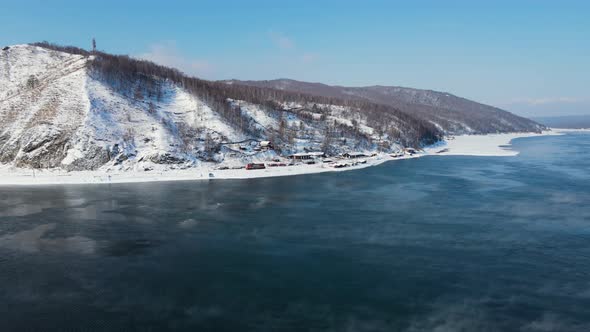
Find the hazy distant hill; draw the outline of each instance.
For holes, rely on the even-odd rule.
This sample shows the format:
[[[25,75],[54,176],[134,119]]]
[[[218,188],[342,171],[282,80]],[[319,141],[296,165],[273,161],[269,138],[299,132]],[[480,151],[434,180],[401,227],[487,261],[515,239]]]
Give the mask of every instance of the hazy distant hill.
[[[590,128],[590,115],[575,115],[571,116],[564,116],[542,117],[537,117],[533,119],[540,123],[549,127],[556,128],[566,128],[579,129]]]

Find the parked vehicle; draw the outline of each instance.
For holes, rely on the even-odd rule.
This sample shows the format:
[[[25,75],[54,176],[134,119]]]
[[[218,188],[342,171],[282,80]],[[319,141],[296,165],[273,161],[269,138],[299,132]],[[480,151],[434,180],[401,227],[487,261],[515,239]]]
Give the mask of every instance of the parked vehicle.
[[[249,170],[264,169],[266,168],[264,164],[262,163],[250,163],[246,165],[246,169]]]
[[[417,151],[415,149],[411,148],[406,148],[405,150],[406,154],[413,155],[417,153]]]
[[[269,149],[273,149],[273,146],[271,142],[269,141],[261,141],[259,144],[259,146],[260,148],[268,150]]]

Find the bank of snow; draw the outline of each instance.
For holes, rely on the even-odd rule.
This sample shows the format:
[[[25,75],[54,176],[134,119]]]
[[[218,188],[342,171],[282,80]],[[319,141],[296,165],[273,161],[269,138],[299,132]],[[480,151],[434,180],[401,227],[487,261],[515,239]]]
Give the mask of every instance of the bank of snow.
[[[164,181],[227,179],[240,179],[283,176],[328,172],[338,172],[359,169],[380,164],[384,162],[433,155],[497,156],[513,156],[519,153],[510,148],[510,143],[514,138],[533,137],[547,135],[560,135],[559,130],[540,134],[526,133],[497,134],[489,135],[468,135],[451,137],[444,141],[426,148],[421,153],[394,158],[386,154],[381,154],[374,157],[366,158],[367,163],[343,168],[334,168],[330,164],[320,163],[309,165],[299,165],[279,167],[268,167],[262,170],[231,169],[225,170],[216,170],[217,165],[212,163],[186,169],[165,169],[146,171],[119,171],[115,172],[103,170],[93,171],[78,171],[68,172],[61,170],[43,170],[21,169],[5,166],[0,168],[0,185],[37,185],[60,184],[111,183],[122,183]]]
[[[512,140],[518,138],[543,136],[546,135],[560,135],[561,133],[557,131],[548,131],[540,134],[534,133],[516,133],[500,134],[478,135],[465,135],[450,137],[439,143],[425,149],[427,154],[454,155],[477,156],[517,156],[519,152],[510,148]]]

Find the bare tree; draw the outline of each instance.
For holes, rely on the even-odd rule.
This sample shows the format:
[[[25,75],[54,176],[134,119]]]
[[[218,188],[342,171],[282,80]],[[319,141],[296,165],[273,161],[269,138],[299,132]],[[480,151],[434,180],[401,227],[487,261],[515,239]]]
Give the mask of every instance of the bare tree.
[[[323,140],[322,145],[322,150],[324,153],[328,153],[331,149],[332,141],[332,128],[328,125],[326,125],[325,128]]]
[[[135,90],[134,94],[134,98],[135,100],[139,100],[143,99],[143,93],[140,86],[138,85]]]
[[[206,133],[205,142],[205,147],[204,145],[205,152],[210,153],[214,152],[216,148],[216,144],[213,138],[210,134],[209,132]]]
[[[30,75],[28,79],[26,85],[27,83],[27,88],[33,90],[31,89],[35,89],[39,84],[39,80],[36,77],[35,75]]]
[[[279,123],[278,133],[279,137],[281,140],[285,141],[285,133],[287,125],[287,124],[284,118],[281,116]]]
[[[148,105],[148,112],[151,114],[155,114],[156,112],[156,107],[155,105],[151,100]]]

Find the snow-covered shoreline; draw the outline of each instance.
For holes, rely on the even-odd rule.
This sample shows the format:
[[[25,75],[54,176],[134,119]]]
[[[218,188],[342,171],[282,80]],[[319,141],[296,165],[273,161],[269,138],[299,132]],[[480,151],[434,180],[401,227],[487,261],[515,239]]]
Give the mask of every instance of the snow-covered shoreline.
[[[449,155],[482,156],[515,156],[519,154],[518,151],[510,149],[512,139],[521,138],[554,135],[562,135],[562,131],[554,130],[544,132],[540,134],[534,133],[516,133],[500,134],[478,135],[466,135],[456,136],[440,143],[434,145],[425,149],[428,154]]]
[[[387,154],[380,154],[374,157],[366,158],[366,163],[343,168],[334,168],[328,164],[320,163],[312,165],[299,165],[280,167],[268,167],[262,170],[231,169],[225,170],[217,170],[210,166],[180,170],[137,172],[80,171],[68,172],[61,170],[43,170],[19,169],[5,166],[0,168],[0,186],[23,185],[91,184],[107,183],[125,183],[194,180],[231,179],[243,179],[297,175],[328,172],[335,172],[355,170],[378,165],[387,161],[415,158],[432,155],[442,156],[449,155],[484,156],[516,156],[518,152],[509,148],[513,139],[528,137],[535,137],[549,135],[560,135],[567,131],[555,130],[539,134],[531,133],[521,133],[457,136],[424,149],[423,153],[394,158]]]

